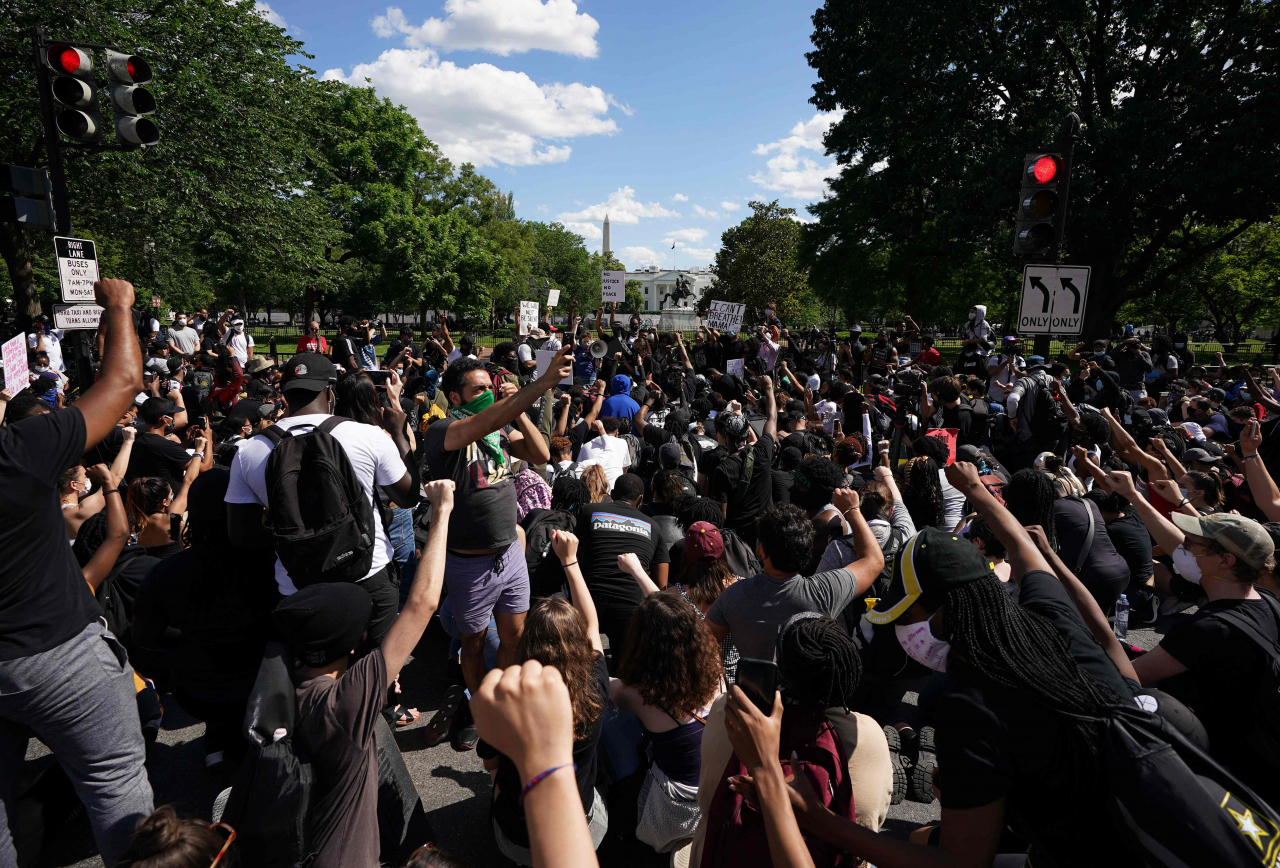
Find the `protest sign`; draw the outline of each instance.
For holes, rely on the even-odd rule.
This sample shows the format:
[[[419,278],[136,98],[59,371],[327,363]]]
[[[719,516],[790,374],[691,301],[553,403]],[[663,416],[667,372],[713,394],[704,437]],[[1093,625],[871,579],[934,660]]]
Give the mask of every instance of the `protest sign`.
[[[744,376],[744,359],[734,359],[726,360],[725,365],[725,372],[729,374],[734,374],[740,377]]]
[[[527,335],[529,331],[537,326],[539,309],[538,301],[521,301],[520,306],[518,327],[520,335]]]
[[[27,338],[25,334],[20,333],[4,343],[0,350],[0,355],[3,359],[4,365],[4,386],[12,395],[16,395],[30,385],[30,374],[27,362]]]
[[[614,302],[621,303],[625,301],[625,271],[602,271],[602,299],[604,303]]]
[[[549,307],[553,308],[557,306],[560,294],[560,289],[549,289],[547,304]]]
[[[708,327],[724,333],[735,334],[739,331],[746,305],[720,301],[712,301],[705,321]]]
[[[559,351],[554,349],[546,350],[539,349],[535,351],[536,361],[536,377],[540,377],[546,372]],[[573,386],[573,375],[571,370],[569,375],[560,381],[560,385]]]

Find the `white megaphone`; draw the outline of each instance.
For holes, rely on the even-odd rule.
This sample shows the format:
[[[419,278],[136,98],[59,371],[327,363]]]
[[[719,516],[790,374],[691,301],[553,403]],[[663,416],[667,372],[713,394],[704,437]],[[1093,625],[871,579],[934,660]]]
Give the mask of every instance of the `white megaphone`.
[[[596,340],[591,343],[590,348],[591,353],[594,358],[599,359],[604,358],[607,353],[607,346],[605,342],[601,340]]]

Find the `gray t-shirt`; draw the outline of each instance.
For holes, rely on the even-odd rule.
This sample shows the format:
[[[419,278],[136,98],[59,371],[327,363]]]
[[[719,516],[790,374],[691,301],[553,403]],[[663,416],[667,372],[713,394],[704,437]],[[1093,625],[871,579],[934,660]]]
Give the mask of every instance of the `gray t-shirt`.
[[[855,576],[848,569],[837,569],[807,577],[797,575],[785,580],[778,580],[762,574],[736,582],[724,590],[714,602],[706,615],[713,624],[729,627],[741,656],[767,660],[773,660],[778,631],[789,618],[801,612],[816,612],[836,618],[857,595]]]
[[[200,345],[200,335],[195,329],[188,326],[180,329],[176,327],[170,328],[168,332],[168,338],[178,348],[181,353],[188,355],[193,354]]]

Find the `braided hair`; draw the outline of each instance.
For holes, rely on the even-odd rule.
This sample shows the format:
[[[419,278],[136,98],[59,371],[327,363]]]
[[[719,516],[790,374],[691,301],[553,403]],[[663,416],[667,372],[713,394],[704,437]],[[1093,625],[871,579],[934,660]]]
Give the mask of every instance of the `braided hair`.
[[[1110,710],[1123,702],[1117,694],[1077,664],[1060,633],[1046,617],[1013,603],[993,575],[951,589],[946,596],[944,626],[953,651],[981,674],[997,684],[1014,690],[1025,691],[1045,708],[1066,721],[1072,749],[1082,752],[1084,756],[1096,757],[1100,750]],[[1077,764],[1078,769],[1096,769],[1096,761]]]
[[[945,512],[938,465],[931,457],[923,456],[908,460],[905,470],[905,484],[902,494],[902,500],[917,528],[930,527],[939,527],[943,524]]]
[[[1026,468],[1014,473],[1004,487],[1002,493],[1007,508],[1024,527],[1038,525],[1042,527],[1051,546],[1056,550],[1058,546],[1053,511],[1053,505],[1058,495],[1053,479],[1042,471]]]
[[[856,648],[849,636],[836,620],[813,613],[800,613],[789,620],[781,629],[777,643],[777,659],[783,687],[784,697],[789,704],[807,706],[820,710],[832,707],[843,707],[848,711],[862,674],[862,663]]]

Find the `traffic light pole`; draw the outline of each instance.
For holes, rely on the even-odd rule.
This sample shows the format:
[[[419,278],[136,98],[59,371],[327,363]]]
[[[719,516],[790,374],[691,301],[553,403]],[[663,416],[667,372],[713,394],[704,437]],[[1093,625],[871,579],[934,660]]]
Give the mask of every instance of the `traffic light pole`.
[[[1061,198],[1063,205],[1056,216],[1055,231],[1054,264],[1061,264],[1061,249],[1064,236],[1066,215],[1069,207],[1069,191],[1074,149],[1081,126],[1080,117],[1072,111],[1063,119],[1060,131],[1060,148],[1064,164],[1064,179],[1061,186]]]
[[[37,76],[42,120],[45,137],[45,148],[55,215],[56,235],[71,236],[72,230],[69,197],[61,149],[57,131],[48,70],[43,55],[46,45],[42,28],[36,26],[32,28],[33,61]]]

